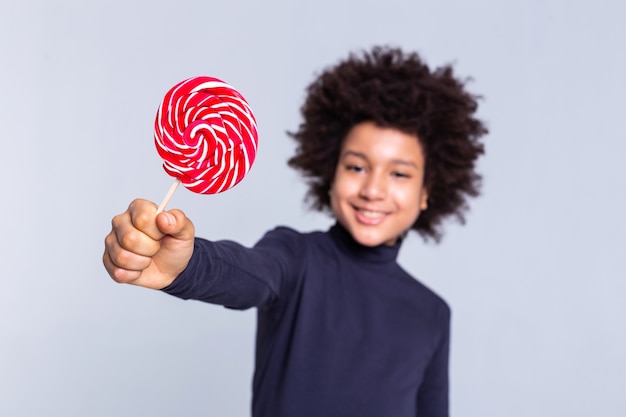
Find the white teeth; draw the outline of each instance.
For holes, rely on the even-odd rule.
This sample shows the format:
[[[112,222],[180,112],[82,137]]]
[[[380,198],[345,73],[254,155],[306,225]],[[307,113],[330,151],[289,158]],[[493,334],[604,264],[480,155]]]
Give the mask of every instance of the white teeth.
[[[371,211],[363,210],[359,210],[362,215],[369,218],[379,218],[384,216],[384,213],[382,212]]]

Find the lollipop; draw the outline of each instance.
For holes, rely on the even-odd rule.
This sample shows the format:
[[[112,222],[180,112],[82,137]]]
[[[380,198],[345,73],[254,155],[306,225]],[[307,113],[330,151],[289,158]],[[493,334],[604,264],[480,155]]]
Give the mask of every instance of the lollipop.
[[[164,160],[163,167],[167,173],[176,179],[157,211],[162,211],[179,183],[194,192],[204,194],[215,194],[225,191],[239,183],[248,172],[253,164],[257,150],[258,136],[255,118],[249,105],[243,96],[227,83],[213,77],[201,76],[187,79],[177,84],[166,93],[156,115],[155,126],[155,143],[158,153]]]

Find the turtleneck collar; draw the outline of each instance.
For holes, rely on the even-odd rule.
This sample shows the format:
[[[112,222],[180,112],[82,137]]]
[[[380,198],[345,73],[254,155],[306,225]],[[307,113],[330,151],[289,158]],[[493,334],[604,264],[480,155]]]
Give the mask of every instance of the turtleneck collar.
[[[350,256],[357,258],[361,261],[375,263],[382,263],[395,262],[401,246],[402,237],[395,244],[391,246],[383,244],[375,247],[370,247],[362,245],[354,240],[350,233],[337,221],[329,230],[329,234],[336,243],[340,250],[346,253]]]

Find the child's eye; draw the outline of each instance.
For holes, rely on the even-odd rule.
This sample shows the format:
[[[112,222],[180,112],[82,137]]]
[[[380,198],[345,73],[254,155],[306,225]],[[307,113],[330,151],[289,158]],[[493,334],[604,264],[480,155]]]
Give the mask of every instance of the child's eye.
[[[361,166],[353,164],[349,164],[345,166],[348,171],[361,172],[365,169]]]
[[[392,172],[392,176],[393,176],[397,178],[408,178],[411,176],[403,172],[399,172],[395,171],[396,172]]]

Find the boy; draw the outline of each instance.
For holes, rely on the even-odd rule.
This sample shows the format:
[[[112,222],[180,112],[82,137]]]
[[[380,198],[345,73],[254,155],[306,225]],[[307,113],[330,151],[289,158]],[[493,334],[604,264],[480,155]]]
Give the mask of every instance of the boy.
[[[135,199],[127,211],[113,218],[113,228],[105,241],[104,265],[114,281],[160,289],[179,298],[200,300],[239,309],[258,308],[257,339],[252,411],[253,417],[360,416],[448,416],[448,381],[449,309],[444,301],[400,268],[395,260],[403,239],[411,228],[426,238],[441,239],[441,220],[451,215],[463,219],[467,196],[478,196],[480,176],[475,172],[475,161],[484,151],[479,139],[487,130],[474,116],[477,98],[466,91],[449,66],[431,71],[416,54],[406,54],[398,49],[377,47],[360,55],[354,55],[322,73],[310,86],[302,112],[304,121],[292,135],[299,145],[289,164],[303,173],[309,184],[309,195],[315,208],[330,211],[337,221],[328,231],[303,234],[282,226],[269,232],[251,249],[230,241],[211,242],[194,236],[194,224],[178,209],[156,215],[156,204]]]

